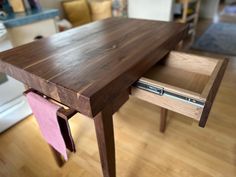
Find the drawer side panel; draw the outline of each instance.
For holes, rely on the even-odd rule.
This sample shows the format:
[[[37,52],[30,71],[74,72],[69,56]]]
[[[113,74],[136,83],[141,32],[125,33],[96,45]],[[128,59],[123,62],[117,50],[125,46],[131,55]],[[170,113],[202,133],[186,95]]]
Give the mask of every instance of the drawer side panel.
[[[133,87],[131,93],[131,95],[135,97],[153,104],[167,109],[184,115],[192,118],[199,121],[203,110],[203,107],[199,107],[193,104],[188,103],[180,100],[169,97],[164,95],[160,96],[156,94],[150,92],[137,88]]]

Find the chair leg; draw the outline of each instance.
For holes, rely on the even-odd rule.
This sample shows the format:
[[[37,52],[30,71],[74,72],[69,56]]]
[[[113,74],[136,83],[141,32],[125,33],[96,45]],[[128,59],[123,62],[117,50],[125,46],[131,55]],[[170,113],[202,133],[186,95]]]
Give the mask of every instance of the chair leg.
[[[65,160],[62,158],[61,154],[56,151],[50,144],[49,146],[52,152],[54,158],[58,166],[61,167],[65,164]]]
[[[160,132],[164,133],[166,128],[167,114],[168,110],[164,108],[161,108],[160,117]]]

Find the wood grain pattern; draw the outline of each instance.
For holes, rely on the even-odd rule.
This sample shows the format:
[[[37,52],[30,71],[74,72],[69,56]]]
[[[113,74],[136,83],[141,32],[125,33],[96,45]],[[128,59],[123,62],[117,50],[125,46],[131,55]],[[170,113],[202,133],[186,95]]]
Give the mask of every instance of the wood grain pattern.
[[[114,126],[116,141],[117,177],[149,177],[153,176],[158,177],[213,177],[220,176],[235,177],[236,173],[235,149],[236,143],[236,121],[235,117],[236,95],[235,89],[236,85],[236,58],[232,59],[214,104],[205,129],[198,128],[198,124],[191,119],[176,113],[170,111],[168,114],[168,122],[165,134],[160,133],[158,129],[160,125],[160,108],[138,99],[131,98],[114,116]],[[101,177],[101,171],[95,131],[93,121],[84,116],[77,114],[70,122],[74,134],[78,135],[79,139],[77,146],[78,152],[75,154],[71,154],[70,159],[63,168],[58,168],[47,145],[44,141],[40,134],[37,124],[32,116],[21,122],[4,133],[0,134],[0,177],[58,177],[62,176],[69,177]]]
[[[90,117],[94,117],[95,126],[101,161],[104,177],[116,177],[114,137],[112,119],[112,115],[128,98],[128,89],[143,73],[149,69],[172,49],[187,35],[187,26],[179,24],[151,21],[120,18],[115,18],[97,22],[63,33],[7,51],[0,54],[0,70],[21,81],[30,87],[63,104],[80,112]]]
[[[132,88],[132,96],[142,100],[167,109],[181,114],[189,117],[199,121],[202,114],[203,108],[199,108],[198,106],[176,99],[166,96],[159,96],[153,93],[140,89],[136,88]]]
[[[236,177],[236,153],[235,149],[236,145],[236,121],[235,117],[236,113],[236,94],[235,90],[236,86],[236,59],[234,56],[230,61],[215,101],[207,124],[207,128],[203,129],[199,129],[196,122],[179,114],[170,111],[168,115],[168,131],[164,134],[158,132],[160,111],[159,107],[138,99],[132,98],[114,115],[114,124],[116,140],[117,177],[184,177],[214,177],[218,176],[223,177]],[[47,145],[41,136],[33,116],[31,116],[0,135],[0,177],[57,177],[61,176],[70,177],[96,177],[101,176],[100,166],[93,121],[78,113],[74,118],[70,119],[70,123],[74,137],[80,137],[78,144],[77,143],[78,152],[72,155],[70,161],[62,168],[58,168],[55,164],[50,151]],[[202,21],[199,26],[202,33],[208,26],[209,22]],[[198,51],[198,54],[204,54]]]
[[[114,134],[113,125],[112,110],[112,106],[108,106],[94,118],[94,121],[96,133],[98,144],[101,162],[103,173],[103,177],[116,177],[116,172],[115,153],[115,149]]]
[[[24,5],[23,0],[9,0],[10,4],[12,7],[14,12],[17,13],[24,12],[25,10],[25,9]]]
[[[164,133],[166,128],[167,116],[168,110],[164,108],[161,108],[160,111],[160,132]]]
[[[218,60],[215,60],[211,58],[213,57],[208,57],[204,56],[204,59],[203,61],[203,56],[198,55],[194,54],[179,52],[172,51],[169,55],[168,57],[169,59],[164,61],[166,62],[165,65],[167,65],[170,67],[172,67],[195,73],[200,73],[204,75],[211,75],[211,74],[214,70],[218,62]],[[216,57],[213,58],[217,59],[222,59],[218,57]]]
[[[226,69],[228,63],[228,59],[226,60],[220,61],[216,67],[208,84],[203,91],[202,95],[207,97],[206,105],[205,105],[202,116],[201,116],[199,124],[200,127],[205,127],[206,123],[208,119],[209,114],[215,98],[220,85]]]
[[[204,127],[206,123],[207,119],[222,79],[227,65],[227,59],[211,58],[203,56],[199,56],[191,54],[187,54],[180,52],[171,52],[167,57],[157,64],[145,74],[140,80],[141,81],[157,87],[162,88],[166,91],[200,101],[205,104],[201,106],[194,104],[189,103],[189,102],[174,98],[165,94],[161,96],[138,88],[132,88],[132,95],[138,98],[167,109],[173,111],[177,112],[186,116],[190,117],[199,121],[199,126]]]
[[[157,81],[161,83],[164,83],[174,87],[176,87],[187,90],[191,92],[193,92],[197,94],[201,94],[203,91],[206,85],[209,80],[210,76],[202,74],[199,70],[198,73],[194,72],[188,71],[167,65],[157,65],[154,67],[146,73],[143,77]],[[193,67],[194,65],[194,61],[192,65]]]
[[[96,22],[52,36],[52,37],[18,47],[0,54],[0,71],[4,72],[31,87],[60,102],[92,118],[101,111],[108,102],[118,96],[120,92],[124,91],[141,76],[172,49],[187,35],[187,27],[181,24],[142,20],[118,18],[113,18]]]
[[[33,92],[45,98],[50,101],[55,103],[56,104],[61,106],[61,107],[57,112],[57,116],[66,120],[68,120],[76,114],[78,112],[75,109],[66,107],[66,106],[60,103],[59,103],[52,99],[39,92],[38,91],[28,87],[28,86],[25,85],[25,87],[26,91],[22,94],[27,95],[29,92]]]

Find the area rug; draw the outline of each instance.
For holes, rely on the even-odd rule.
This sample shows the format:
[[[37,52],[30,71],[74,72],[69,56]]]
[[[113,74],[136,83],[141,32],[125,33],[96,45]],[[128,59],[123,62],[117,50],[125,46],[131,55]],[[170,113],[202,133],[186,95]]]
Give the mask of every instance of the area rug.
[[[236,24],[224,23],[215,23],[217,24],[212,24],[202,36],[194,43],[192,47],[193,49],[202,50],[207,52],[211,52],[220,54],[224,54],[234,56],[236,56]]]
[[[227,6],[224,8],[224,9],[223,13],[226,14],[232,15],[236,15],[236,4],[231,5]]]

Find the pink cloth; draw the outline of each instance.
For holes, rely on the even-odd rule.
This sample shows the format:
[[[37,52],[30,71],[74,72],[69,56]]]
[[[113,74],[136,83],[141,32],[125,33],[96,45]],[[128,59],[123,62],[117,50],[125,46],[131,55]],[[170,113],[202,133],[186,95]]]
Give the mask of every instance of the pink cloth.
[[[57,116],[57,112],[60,107],[60,106],[50,102],[41,96],[35,93],[31,92],[26,95],[28,102],[30,106],[39,125],[42,134],[45,139],[48,143],[49,144],[63,156],[65,160],[68,160],[68,158],[66,150],[66,145],[61,133],[60,127],[58,123]]]

